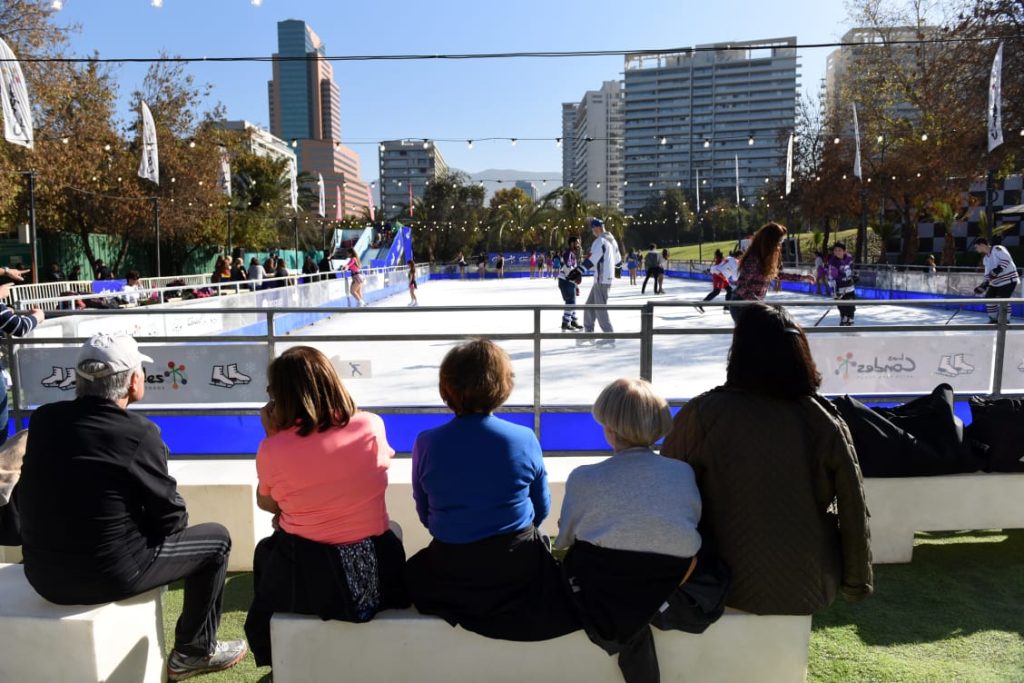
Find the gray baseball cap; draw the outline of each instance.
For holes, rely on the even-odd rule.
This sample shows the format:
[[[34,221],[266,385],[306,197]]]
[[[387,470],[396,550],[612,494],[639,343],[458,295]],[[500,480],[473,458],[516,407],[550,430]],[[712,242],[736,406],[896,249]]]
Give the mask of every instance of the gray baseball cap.
[[[78,367],[88,361],[103,363],[106,367],[100,371],[86,373],[76,367],[77,374],[87,380],[94,380],[141,367],[144,361],[152,363],[153,359],[139,352],[139,347],[134,338],[128,335],[112,335],[100,333],[95,335],[84,344],[79,353],[77,360]]]

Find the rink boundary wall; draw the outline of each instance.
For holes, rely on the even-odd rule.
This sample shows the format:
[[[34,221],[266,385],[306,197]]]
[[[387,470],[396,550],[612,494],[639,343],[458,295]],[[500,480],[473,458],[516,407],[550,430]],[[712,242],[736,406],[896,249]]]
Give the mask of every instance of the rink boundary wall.
[[[159,427],[172,459],[233,457],[253,458],[264,433],[258,415],[164,415],[147,411],[145,415]],[[540,445],[545,453],[579,454],[609,451],[602,428],[593,418],[589,409],[569,412],[541,411]],[[400,454],[410,454],[418,433],[449,422],[453,416],[448,412],[413,414],[389,413],[383,408],[379,413],[370,407],[368,411],[379,415],[384,421],[389,443]],[[495,416],[533,430],[533,412],[499,412]],[[956,414],[968,425],[972,421],[968,401],[957,401],[955,405]],[[891,401],[864,401],[873,407],[886,407],[898,405]],[[21,419],[22,428],[27,428],[30,417],[26,416]],[[671,410],[674,415],[682,406],[674,406]],[[12,434],[16,423],[12,418],[10,428]]]
[[[900,301],[898,300],[908,300],[959,299],[963,296],[950,294],[863,287],[856,287],[856,295],[859,299]],[[796,282],[782,280],[781,289],[785,291],[815,296],[815,285],[807,282]],[[665,274],[669,277],[710,282],[712,276],[697,272],[668,270]],[[948,310],[960,309],[967,311],[984,313],[986,309],[983,303],[968,305],[960,305],[952,304],[942,307]],[[1024,317],[1024,303],[1011,305],[1011,315]]]

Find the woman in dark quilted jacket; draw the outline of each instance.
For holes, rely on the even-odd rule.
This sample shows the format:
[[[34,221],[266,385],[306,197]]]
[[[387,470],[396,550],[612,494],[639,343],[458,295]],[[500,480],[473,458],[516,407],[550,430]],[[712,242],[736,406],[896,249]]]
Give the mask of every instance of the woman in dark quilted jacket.
[[[672,432],[666,437],[661,454],[688,462],[694,469],[703,502],[701,533],[711,538],[733,574],[726,605],[756,614],[810,614],[832,603],[838,591],[853,602],[873,592],[868,520],[860,471],[850,432],[834,407],[817,393],[821,379],[812,359],[804,332],[784,309],[752,304],[737,323],[728,362],[726,384],[690,400],[675,417]]]

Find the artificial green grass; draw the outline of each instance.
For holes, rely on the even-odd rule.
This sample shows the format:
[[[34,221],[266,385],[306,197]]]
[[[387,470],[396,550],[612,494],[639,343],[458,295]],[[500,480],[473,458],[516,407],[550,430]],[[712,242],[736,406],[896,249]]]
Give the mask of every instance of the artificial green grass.
[[[850,605],[841,600],[814,617],[808,664],[808,680],[816,683],[877,682],[925,683],[940,682],[1024,682],[1024,531],[918,534],[911,564],[875,566],[875,595],[861,603]],[[225,592],[224,614],[219,635],[222,639],[244,638],[243,625],[252,590],[251,573],[230,575]],[[251,655],[231,671],[201,677],[201,681],[239,683],[260,681],[270,669],[256,669]],[[173,626],[181,607],[181,585],[176,583],[163,601],[168,644],[173,643]]]
[[[669,255],[670,261],[680,261],[697,260],[702,257],[704,261],[711,261],[714,255],[715,249],[721,249],[726,256],[731,250],[736,248],[737,243],[735,239],[721,241],[706,242],[701,245],[696,244],[669,248]],[[799,235],[801,252],[805,261],[813,262],[812,233],[802,233]],[[841,240],[852,246],[856,238],[857,229],[851,229],[830,234],[830,243]]]

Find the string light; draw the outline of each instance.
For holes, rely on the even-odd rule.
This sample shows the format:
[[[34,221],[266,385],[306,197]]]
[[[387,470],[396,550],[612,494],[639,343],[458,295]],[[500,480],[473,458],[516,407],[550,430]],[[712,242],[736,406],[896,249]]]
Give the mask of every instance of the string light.
[[[836,145],[840,144],[840,139],[839,137],[835,137],[833,141]]]
[[[663,135],[660,139],[660,144],[662,145],[666,145],[667,143],[667,138],[664,136]]]
[[[162,8],[163,4],[163,0],[151,0],[151,6],[155,8]]]
[[[512,146],[516,146],[517,142],[517,139],[512,137],[510,141]]]
[[[467,143],[468,149],[473,149],[473,140],[467,140]]]
[[[710,140],[705,138],[703,143],[703,147],[705,148],[709,148],[711,146],[711,142]]]
[[[748,139],[748,146],[753,146],[755,143],[755,139],[753,135],[750,135]]]
[[[62,9],[63,8],[63,4],[62,0],[53,0],[52,5],[52,9],[58,11]]]
[[[921,141],[926,141],[928,140],[928,136],[927,133],[923,133],[921,136]]]
[[[878,135],[876,139],[876,142],[879,144],[883,143],[884,139],[884,136],[880,135]]]

